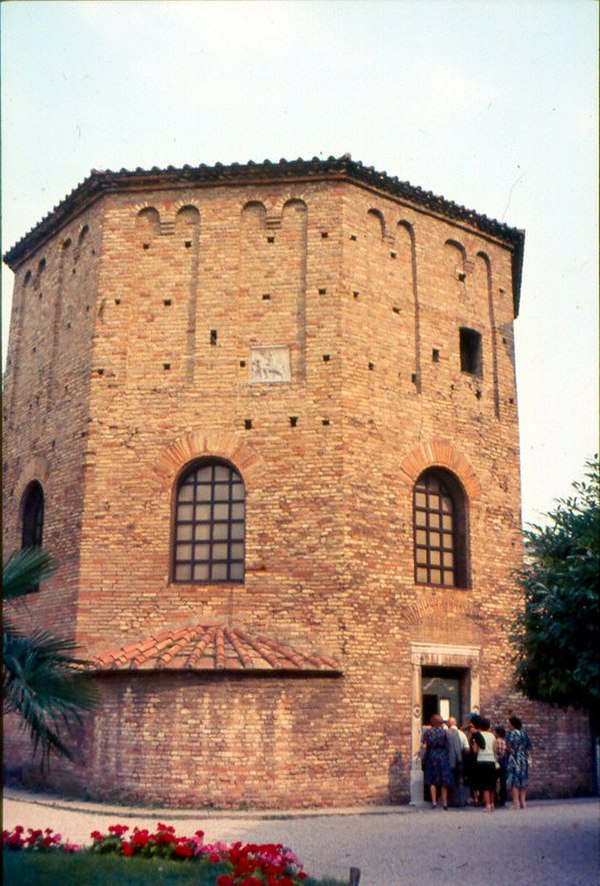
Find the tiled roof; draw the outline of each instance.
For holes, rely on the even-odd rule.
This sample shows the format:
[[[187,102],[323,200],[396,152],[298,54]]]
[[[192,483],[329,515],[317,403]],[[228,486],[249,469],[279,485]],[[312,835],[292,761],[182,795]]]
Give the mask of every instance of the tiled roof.
[[[224,624],[203,625],[197,624],[166,630],[135,643],[107,651],[92,658],[87,669],[98,672],[175,670],[180,671],[267,673],[272,672],[299,672],[336,676],[342,673],[339,664],[331,658],[298,650],[263,636],[254,635],[243,629]]]
[[[222,164],[161,168],[109,171],[95,170],[4,255],[4,260],[12,269],[46,237],[63,224],[68,222],[103,194],[121,190],[140,191],[159,188],[185,188],[196,185],[239,185],[278,180],[305,180],[328,178],[352,180],[364,186],[388,193],[430,211],[465,224],[506,243],[514,251],[513,285],[517,305],[520,285],[524,239],[524,231],[506,225],[423,189],[353,160],[349,153],[339,157],[288,160]]]

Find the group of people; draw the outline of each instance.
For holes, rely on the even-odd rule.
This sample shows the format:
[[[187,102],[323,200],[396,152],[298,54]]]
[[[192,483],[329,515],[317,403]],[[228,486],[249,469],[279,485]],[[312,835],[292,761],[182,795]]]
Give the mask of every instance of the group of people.
[[[454,805],[463,805],[461,798],[464,788],[469,790],[471,803],[491,813],[496,806],[504,806],[510,789],[514,809],[525,809],[528,782],[531,741],[518,716],[510,716],[510,729],[498,725],[492,733],[489,719],[476,713],[470,713],[462,730],[458,727],[456,719],[451,716],[445,723],[440,714],[435,714],[424,731],[421,753],[425,785],[429,786],[432,808],[436,808],[439,795],[444,809],[448,808],[449,797],[454,800]]]

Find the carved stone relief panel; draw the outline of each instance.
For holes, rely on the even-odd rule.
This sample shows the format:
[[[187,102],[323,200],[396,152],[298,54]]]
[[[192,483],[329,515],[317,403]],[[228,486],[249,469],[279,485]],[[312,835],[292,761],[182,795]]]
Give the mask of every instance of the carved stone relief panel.
[[[271,347],[251,348],[250,377],[250,383],[289,383],[291,379],[291,367],[290,350],[288,346],[271,346]]]

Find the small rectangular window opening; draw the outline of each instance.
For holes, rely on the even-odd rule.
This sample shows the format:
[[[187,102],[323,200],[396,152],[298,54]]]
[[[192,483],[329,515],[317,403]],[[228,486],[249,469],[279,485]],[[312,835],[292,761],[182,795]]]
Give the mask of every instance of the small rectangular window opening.
[[[213,329],[211,330],[210,331],[210,343],[213,347],[217,344],[217,330]]]
[[[323,239],[327,239],[329,236],[328,232],[321,232],[321,238]]]
[[[392,310],[395,314],[400,314],[401,310],[399,306],[394,306],[393,305]]]
[[[460,355],[461,371],[467,373],[482,376],[482,338],[480,333],[472,329],[460,327]]]
[[[440,354],[440,353],[439,349],[434,348],[433,350],[432,348],[432,362],[436,362],[435,363],[439,362]]]
[[[270,293],[264,293],[262,296],[262,300],[267,301],[271,299],[271,297]]]
[[[319,294],[322,295],[326,294],[327,293],[327,289],[324,287],[320,287],[318,290]]]
[[[267,238],[267,242],[272,244],[273,243],[275,242],[275,237],[273,236],[268,236]]]
[[[170,299],[164,299],[163,302],[164,306],[169,306],[172,304],[172,300]]]
[[[246,430],[248,430],[252,429],[252,420],[250,419],[245,419],[244,422],[244,426]]]
[[[164,362],[166,363],[163,363],[163,369],[166,371],[170,370],[171,366],[172,365],[168,362]]]
[[[191,248],[192,244],[192,241],[190,240],[186,240],[185,243],[185,247],[187,248]]]
[[[291,427],[295,427],[297,426],[298,418],[297,416],[290,416],[290,419],[289,417]]]
[[[323,355],[322,356],[323,362],[329,362],[330,360],[330,356],[329,354],[325,354]]]
[[[357,241],[357,235],[353,234],[350,235],[350,240],[353,241]]]

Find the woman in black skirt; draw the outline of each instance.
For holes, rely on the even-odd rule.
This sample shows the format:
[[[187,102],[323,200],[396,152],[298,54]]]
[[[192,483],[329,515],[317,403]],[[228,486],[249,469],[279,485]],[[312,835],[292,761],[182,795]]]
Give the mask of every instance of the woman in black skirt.
[[[494,800],[496,776],[496,762],[494,752],[494,746],[495,736],[490,731],[490,721],[483,716],[479,720],[479,728],[472,736],[472,748],[477,757],[475,772],[476,783],[479,791],[482,792],[486,811],[491,813],[494,809]]]

